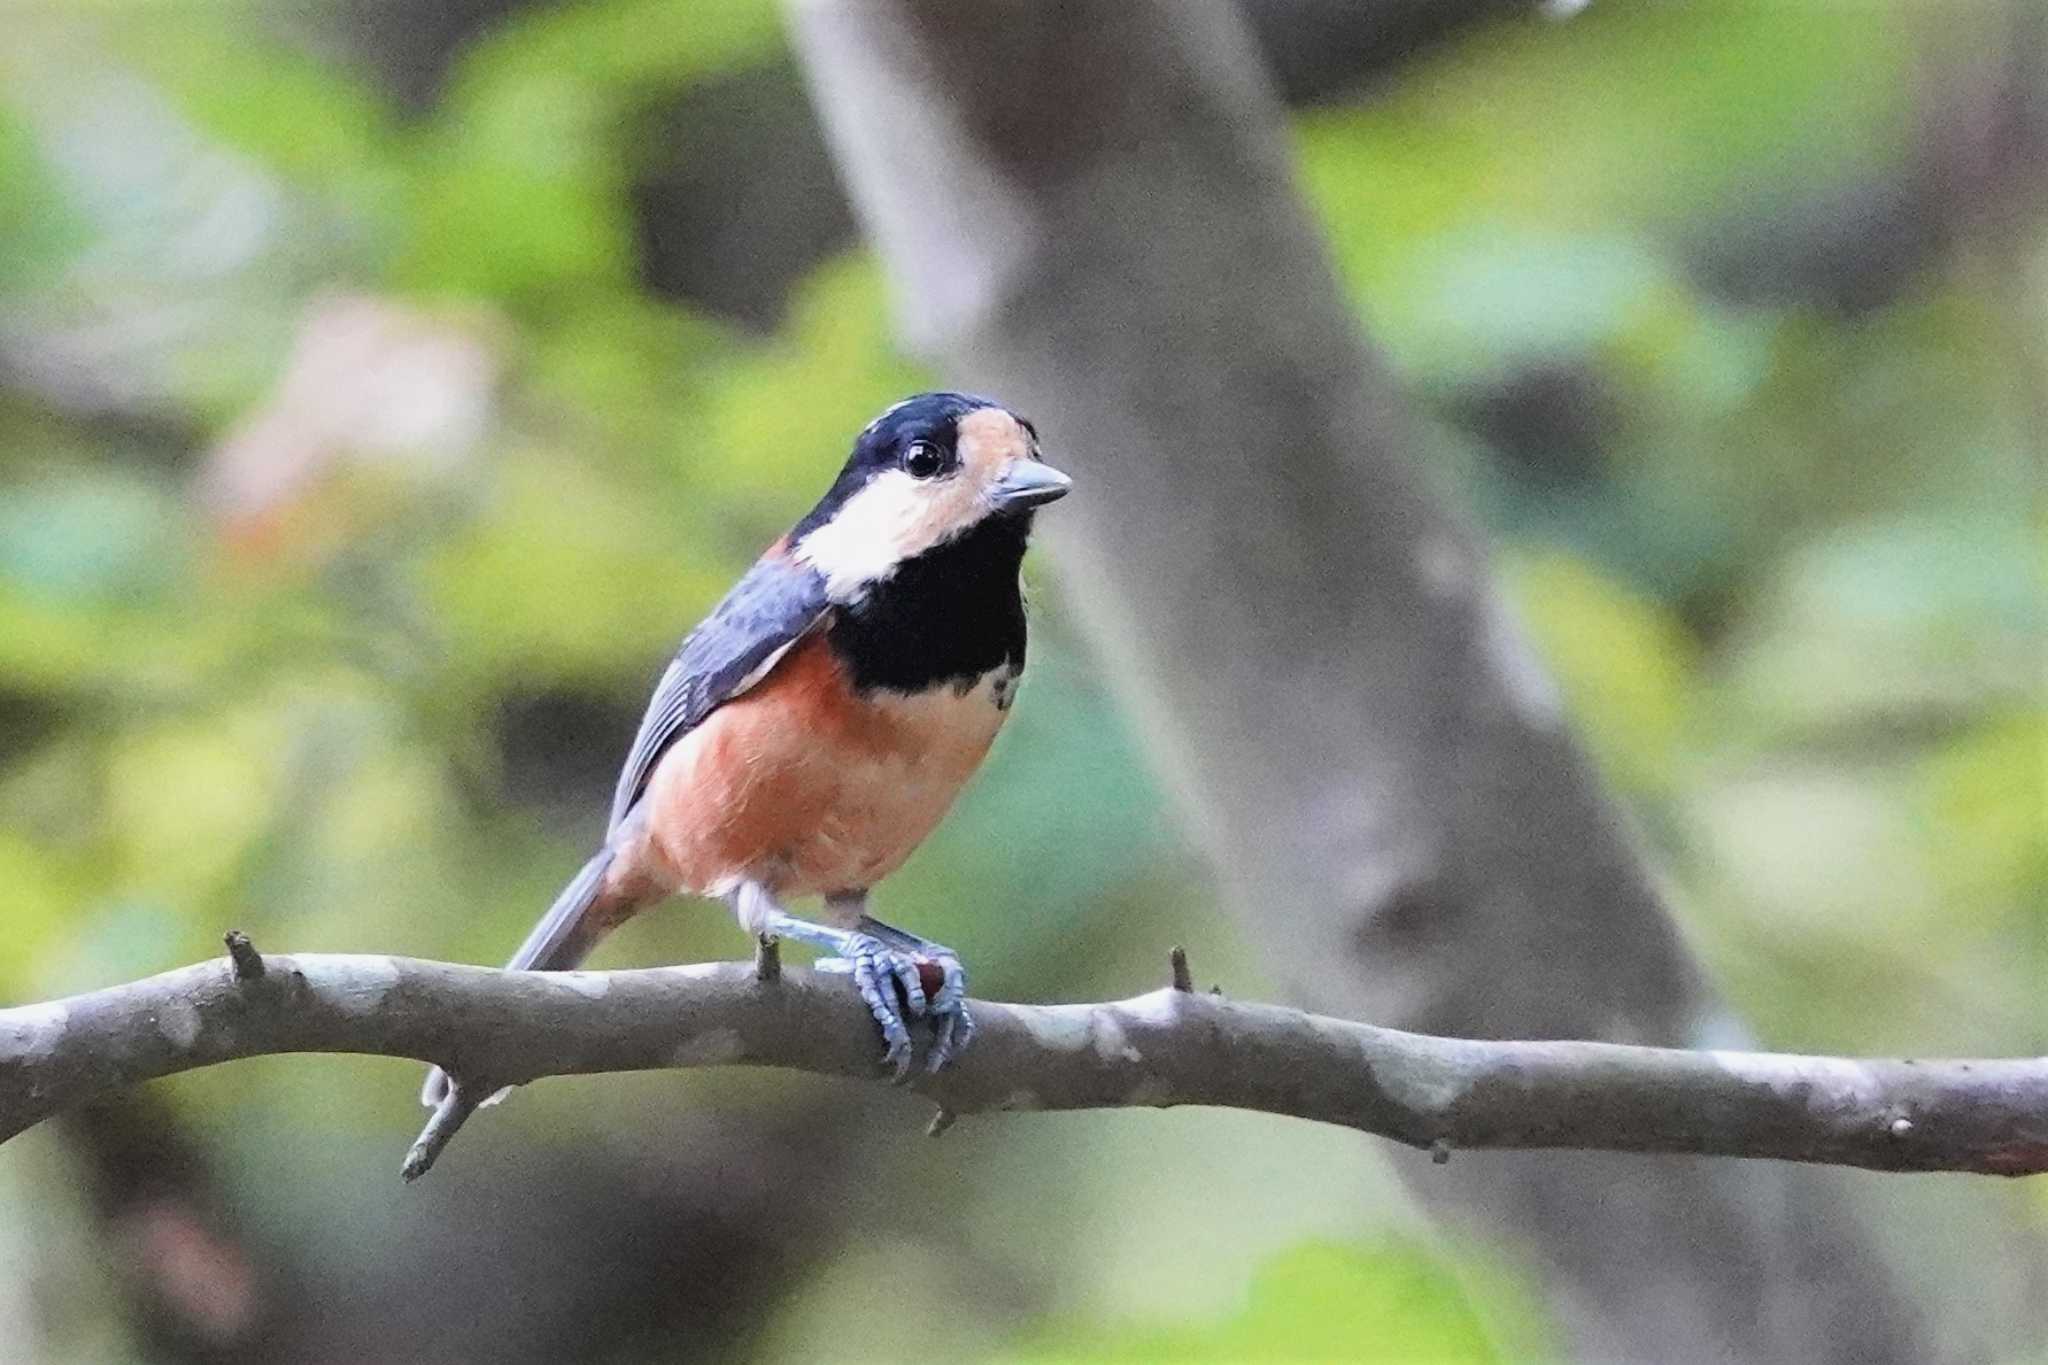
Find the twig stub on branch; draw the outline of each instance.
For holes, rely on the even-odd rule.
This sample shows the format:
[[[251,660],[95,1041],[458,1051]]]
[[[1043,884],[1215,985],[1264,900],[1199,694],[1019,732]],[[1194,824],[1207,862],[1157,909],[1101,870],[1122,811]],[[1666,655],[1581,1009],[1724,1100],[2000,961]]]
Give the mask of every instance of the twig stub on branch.
[[[228,930],[223,939],[230,961],[233,975],[237,981],[249,982],[261,979],[265,974],[265,966],[262,957],[248,936],[238,930]]]

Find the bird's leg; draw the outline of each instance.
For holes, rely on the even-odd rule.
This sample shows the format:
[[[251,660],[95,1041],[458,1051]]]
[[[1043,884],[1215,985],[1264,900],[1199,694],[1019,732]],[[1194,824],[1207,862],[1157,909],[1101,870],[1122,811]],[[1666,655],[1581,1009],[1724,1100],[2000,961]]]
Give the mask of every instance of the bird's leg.
[[[954,950],[877,920],[865,914],[865,895],[857,901],[845,907],[853,912],[855,928],[892,947],[936,966],[941,974],[941,986],[931,997],[926,1011],[933,1024],[934,1041],[926,1063],[927,1071],[938,1071],[968,1046],[976,1029],[966,1005],[966,972]],[[834,910],[842,907],[839,902],[832,902]]]
[[[727,898],[744,929],[757,936],[792,939],[828,950],[835,956],[817,961],[819,970],[849,972],[881,1031],[885,1045],[885,1059],[900,1080],[907,1074],[914,1050],[905,1018],[922,1016],[928,1007],[916,956],[858,928],[840,928],[796,918],[782,909],[764,887],[752,882],[742,884]]]

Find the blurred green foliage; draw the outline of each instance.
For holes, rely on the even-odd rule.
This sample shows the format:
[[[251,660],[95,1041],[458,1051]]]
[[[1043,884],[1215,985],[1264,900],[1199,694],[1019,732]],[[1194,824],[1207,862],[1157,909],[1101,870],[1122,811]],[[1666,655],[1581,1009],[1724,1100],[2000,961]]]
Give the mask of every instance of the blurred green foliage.
[[[858,254],[819,265],[774,336],[751,335],[642,286],[630,186],[665,151],[626,136],[651,101],[784,56],[772,5],[608,0],[507,16],[470,42],[431,109],[406,118],[357,69],[285,25],[252,30],[240,8],[17,10],[0,64],[0,878],[0,1000],[39,999],[206,956],[231,924],[268,946],[500,959],[597,831],[609,764],[674,640],[824,483],[851,431],[924,377],[892,348],[878,272]],[[1371,93],[1300,117],[1301,172],[1362,318],[1438,423],[1431,467],[1501,542],[1500,570],[1591,745],[1679,884],[1690,930],[1763,1040],[1805,1050],[2013,1052],[2048,1047],[2048,709],[2043,709],[2042,224],[1912,267],[1888,297],[1855,309],[1716,289],[1698,254],[1726,225],[1792,221],[1825,189],[1909,176],[1927,119],[1922,12],[1827,4],[1600,7],[1574,24],[1488,28]],[[1366,1205],[1399,1200],[1362,1145],[1263,1119],[1157,1134],[1105,1118],[985,1129],[934,1159],[892,1109],[868,1138],[837,1113],[844,1092],[687,1079],[656,1088],[566,1081],[507,1109],[501,1132],[535,1148],[651,1147],[676,1113],[813,1105],[858,1148],[851,1165],[973,1225],[993,1218],[1030,1247],[921,1248],[935,1318],[975,1316],[986,1279],[1010,1288],[968,1333],[977,1351],[1002,1359],[1491,1359],[1540,1318],[1505,1282],[1407,1243],[1371,1242]],[[1124,993],[1186,941],[1201,973],[1257,988],[1260,969],[1216,916],[1144,762],[1062,619],[1056,575],[1032,568],[1043,645],[1011,733],[962,809],[885,897],[894,915],[964,949],[991,995]],[[410,1075],[391,1065],[285,1062],[197,1076],[159,1089],[224,1164],[257,1173],[246,1212],[309,1263],[365,1265],[417,1226],[385,1176],[413,1123]],[[0,1157],[0,1228],[57,1227],[29,1275],[62,1291],[67,1348],[112,1358],[80,1198],[46,1201]],[[757,1349],[801,1356],[831,1339],[821,1309],[889,1294],[902,1258],[846,1244],[779,1306]],[[723,915],[682,910],[629,926],[604,962],[737,955]],[[314,321],[350,296],[390,307],[391,388],[319,348]],[[1225,1184],[1240,1175],[1257,1238],[1237,1239],[1184,1191]],[[490,359],[487,382],[404,349],[417,334]],[[324,1243],[264,1200],[329,1208]],[[1082,1168],[1149,1171],[1065,1200]],[[1355,1185],[1336,1225],[1316,1189]],[[296,461],[304,477],[270,488],[254,473]],[[1151,1277],[1119,1242],[1145,1231]]]
[[[1037,1341],[1003,1357],[1023,1362],[1098,1360],[1126,1362],[1329,1361],[1471,1363],[1531,1358],[1529,1333],[1486,1321],[1468,1301],[1472,1280],[1461,1285],[1431,1252],[1397,1245],[1371,1249],[1307,1242],[1269,1259],[1252,1274],[1242,1310],[1220,1322],[1163,1329],[1110,1331],[1097,1327],[1046,1329]],[[1511,1305],[1516,1297],[1512,1283],[1481,1275],[1477,1282]],[[1502,1355],[1502,1337],[1514,1342],[1518,1354]]]

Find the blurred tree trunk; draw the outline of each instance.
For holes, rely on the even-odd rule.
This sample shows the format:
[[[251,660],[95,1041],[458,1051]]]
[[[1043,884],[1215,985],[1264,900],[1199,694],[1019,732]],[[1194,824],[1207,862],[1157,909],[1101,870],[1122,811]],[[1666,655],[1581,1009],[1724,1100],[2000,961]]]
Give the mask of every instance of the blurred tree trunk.
[[[1479,1036],[1580,1037],[1701,1046],[1743,1036],[1704,983],[1648,871],[1567,731],[1559,700],[1490,581],[1481,547],[1430,495],[1409,455],[1414,430],[1388,374],[1361,338],[1292,182],[1283,116],[1234,8],[1147,0],[952,5],[939,0],[795,0],[795,34],[857,209],[891,274],[904,335],[961,383],[996,393],[1040,419],[1054,459],[1077,475],[1078,495],[1046,521],[1068,589],[1221,870],[1227,894],[1300,1004],[1404,1028]],[[1871,1361],[1930,1359],[1918,1320],[1869,1251],[1836,1178],[1773,1166],[1574,1155],[1462,1155],[1442,1169],[1399,1157],[1416,1195],[1438,1215],[1477,1227],[1525,1259],[1581,1359]]]

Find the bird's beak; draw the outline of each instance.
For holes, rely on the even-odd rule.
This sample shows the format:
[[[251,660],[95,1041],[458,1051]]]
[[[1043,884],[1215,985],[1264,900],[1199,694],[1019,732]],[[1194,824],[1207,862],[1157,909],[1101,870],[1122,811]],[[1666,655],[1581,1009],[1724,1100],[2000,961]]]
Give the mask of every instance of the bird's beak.
[[[1057,500],[1070,490],[1073,482],[1067,475],[1045,464],[1026,458],[1020,458],[1013,461],[1006,472],[991,488],[990,497],[996,508],[1003,511],[1024,510]]]

